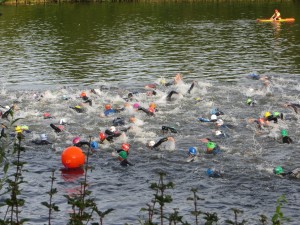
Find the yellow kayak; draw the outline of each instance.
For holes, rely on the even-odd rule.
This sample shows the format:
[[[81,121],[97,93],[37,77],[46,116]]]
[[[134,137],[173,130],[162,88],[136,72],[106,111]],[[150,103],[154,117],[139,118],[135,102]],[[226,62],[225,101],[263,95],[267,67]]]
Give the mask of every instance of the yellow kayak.
[[[286,18],[284,19],[277,20],[269,19],[258,19],[255,21],[260,22],[294,22],[295,20],[295,18]]]

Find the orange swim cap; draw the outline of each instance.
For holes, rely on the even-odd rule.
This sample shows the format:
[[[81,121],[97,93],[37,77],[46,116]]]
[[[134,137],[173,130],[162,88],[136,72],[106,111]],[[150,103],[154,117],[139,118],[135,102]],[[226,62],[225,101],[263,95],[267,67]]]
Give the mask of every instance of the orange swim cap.
[[[155,109],[156,108],[156,104],[153,102],[152,101],[149,105],[149,107]]]
[[[111,105],[110,104],[106,104],[105,107],[106,110],[110,110],[111,109]]]
[[[80,97],[85,97],[86,95],[85,91],[84,93],[83,91],[80,95]]]
[[[148,109],[149,112],[154,113],[155,111],[155,109],[151,107]]]

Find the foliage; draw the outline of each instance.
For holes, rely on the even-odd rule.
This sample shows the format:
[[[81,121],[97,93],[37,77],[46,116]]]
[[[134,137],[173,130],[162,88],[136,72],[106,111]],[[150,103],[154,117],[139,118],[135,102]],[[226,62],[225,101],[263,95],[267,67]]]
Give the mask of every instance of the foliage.
[[[285,197],[285,195],[280,196],[277,200],[277,204],[275,212],[272,218],[272,224],[275,225],[281,225],[283,221],[288,221],[291,220],[287,217],[284,217],[283,213],[282,213],[281,209],[284,203],[287,203],[287,201]]]

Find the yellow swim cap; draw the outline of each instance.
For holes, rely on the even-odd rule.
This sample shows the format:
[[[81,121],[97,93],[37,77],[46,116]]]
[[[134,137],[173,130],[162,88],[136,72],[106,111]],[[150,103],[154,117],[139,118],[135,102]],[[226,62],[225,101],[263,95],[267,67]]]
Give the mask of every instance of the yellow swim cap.
[[[15,130],[17,133],[21,133],[22,131],[21,127],[20,126],[16,126]]]
[[[78,106],[74,106],[76,107],[74,108],[81,109],[81,106],[77,105]]]
[[[271,117],[271,113],[269,112],[265,112],[264,115],[265,118],[269,117],[270,115]]]

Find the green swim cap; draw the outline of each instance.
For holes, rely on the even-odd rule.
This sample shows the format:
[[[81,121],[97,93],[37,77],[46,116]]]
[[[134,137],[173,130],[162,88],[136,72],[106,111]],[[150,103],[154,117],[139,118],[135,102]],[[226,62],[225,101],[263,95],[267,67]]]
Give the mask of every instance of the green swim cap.
[[[216,147],[216,144],[213,142],[208,142],[207,144],[207,148],[212,149]]]
[[[122,159],[126,159],[127,157],[127,153],[125,151],[121,151],[119,154],[119,155]]]
[[[252,103],[252,99],[250,98],[249,97],[246,101],[247,104],[251,104]]]
[[[280,113],[278,112],[273,112],[273,116],[278,117],[280,116]]]
[[[274,172],[277,176],[278,175],[283,173],[283,168],[280,166],[278,166],[274,168]]]
[[[285,129],[281,131],[281,134],[283,137],[288,136],[288,133]]]

